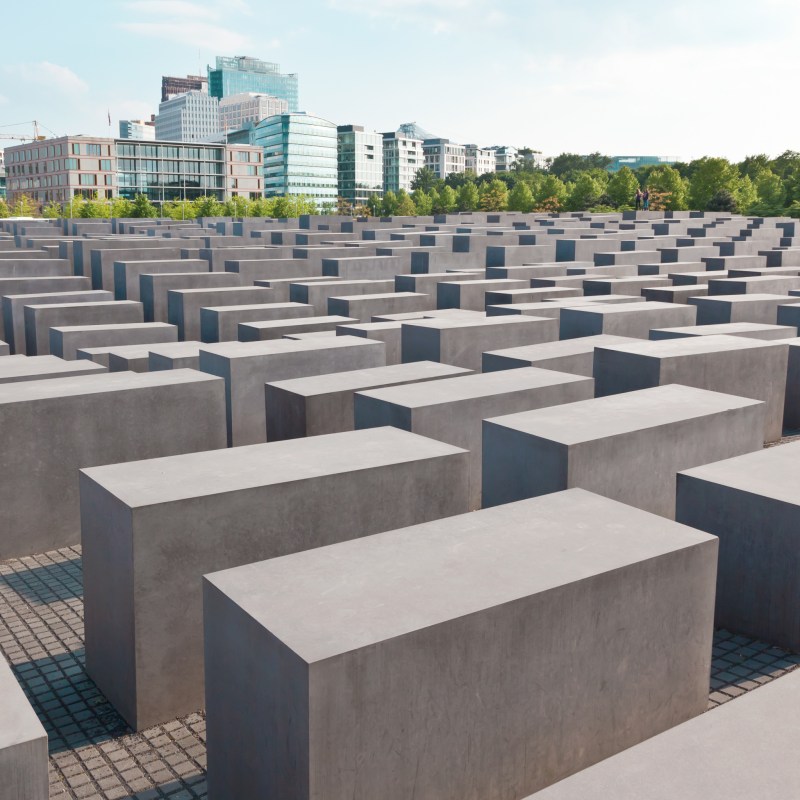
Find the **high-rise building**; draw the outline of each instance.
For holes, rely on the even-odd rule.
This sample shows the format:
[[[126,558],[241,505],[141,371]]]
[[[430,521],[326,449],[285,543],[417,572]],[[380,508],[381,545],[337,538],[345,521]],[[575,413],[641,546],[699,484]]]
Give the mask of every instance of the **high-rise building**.
[[[155,140],[155,115],[153,115],[150,120],[119,120],[119,136],[124,139],[145,140]]]
[[[477,176],[497,171],[496,170],[496,161],[495,152],[487,148],[481,148],[474,144],[467,144],[465,147],[465,169],[471,171]]]
[[[242,196],[253,199],[263,195],[262,150],[248,145],[182,143],[79,136],[68,136],[6,148],[9,200],[23,194],[42,204],[49,202],[67,203],[75,196],[107,198],[120,197],[132,199],[140,193],[156,203],[179,199],[193,199],[207,194],[221,201],[232,196]]]
[[[297,112],[299,108],[298,79],[297,74],[284,74],[280,72],[280,65],[249,57],[216,57],[216,68],[208,67],[208,89],[210,94],[219,99],[249,92],[270,95],[288,101],[288,112]]]
[[[191,91],[200,91],[208,94],[208,78],[203,76],[194,76],[190,75],[185,77],[166,76],[162,76],[162,89],[161,102],[164,102],[178,95]]]
[[[269,95],[249,92],[223,98],[219,100],[219,107],[221,131],[225,132],[241,130],[247,127],[252,127],[263,119],[288,112],[288,104],[286,100]]]
[[[417,173],[424,165],[423,140],[409,136],[398,131],[383,133],[383,148],[384,192],[392,191],[396,193],[401,189],[410,192],[412,182]]]
[[[256,125],[251,131],[250,142],[263,148],[264,180],[264,192],[266,196],[302,195],[314,200],[319,208],[328,204],[335,204],[338,190],[337,128],[332,122],[304,113],[287,113],[267,118]]]
[[[425,166],[432,170],[438,178],[444,179],[452,173],[461,173],[465,171],[466,154],[464,146],[452,142],[448,139],[438,138],[436,139],[428,139],[423,142],[423,147]]]
[[[372,196],[380,197],[383,192],[383,136],[379,133],[365,131],[362,126],[352,125],[345,125],[337,127],[338,141],[338,195],[354,207],[365,205]]]
[[[189,142],[196,141],[209,141],[220,133],[219,101],[216,97],[197,91],[191,91],[161,103],[155,121],[155,137],[160,140]]]

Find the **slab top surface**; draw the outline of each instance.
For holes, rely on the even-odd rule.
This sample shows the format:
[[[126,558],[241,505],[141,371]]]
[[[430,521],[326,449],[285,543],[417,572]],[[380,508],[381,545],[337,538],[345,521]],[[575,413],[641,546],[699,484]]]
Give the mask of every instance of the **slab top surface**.
[[[207,579],[302,658],[310,663],[408,633],[682,549],[709,543],[715,537],[579,489],[571,490],[444,519],[211,574]]]
[[[517,347],[492,351],[488,351],[488,355],[516,358],[523,360],[537,360],[582,354],[592,352],[596,347],[618,345],[642,341],[628,337],[601,334],[597,335]]]
[[[603,346],[603,349],[659,358],[677,357],[735,350],[752,350],[773,347],[786,347],[786,340],[769,340],[753,339],[739,336],[719,335],[709,335],[672,338],[657,340],[640,340],[636,343]]]
[[[45,375],[60,372],[66,373],[75,371],[79,372],[93,371],[93,367],[85,362],[67,361],[52,355],[36,356],[13,355],[0,357],[0,379],[39,374]],[[105,368],[95,365],[96,372],[105,374]]]

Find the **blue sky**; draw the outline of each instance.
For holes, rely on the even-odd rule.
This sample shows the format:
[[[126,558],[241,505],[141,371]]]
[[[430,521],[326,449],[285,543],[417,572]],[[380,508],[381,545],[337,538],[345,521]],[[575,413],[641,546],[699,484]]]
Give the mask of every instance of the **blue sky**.
[[[118,118],[136,118],[157,111],[161,75],[195,73],[219,55],[249,55],[280,63],[284,71],[299,73],[301,107],[338,123],[357,123],[383,132],[409,120],[455,141],[532,146],[551,156],[563,151],[671,155],[687,159],[708,153],[738,159],[749,153],[800,149],[800,0],[673,0],[669,5],[627,0],[370,0],[297,0],[293,3],[258,0],[42,0],[29,5],[15,0],[3,5],[5,35],[0,60],[0,126],[36,118],[54,133],[108,134],[107,110],[116,136]]]

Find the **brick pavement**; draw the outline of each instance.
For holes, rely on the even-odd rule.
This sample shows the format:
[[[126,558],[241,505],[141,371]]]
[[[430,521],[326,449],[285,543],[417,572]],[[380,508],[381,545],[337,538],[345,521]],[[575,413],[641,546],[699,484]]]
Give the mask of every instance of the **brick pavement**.
[[[51,798],[101,798],[105,800],[190,800],[207,797],[205,777],[205,718],[200,712],[137,734],[132,732],[87,675],[84,668],[81,557],[79,548],[67,548],[35,556],[0,563],[0,650],[12,666],[49,735]],[[782,675],[800,665],[800,655],[724,631],[716,631],[708,708],[713,708]]]

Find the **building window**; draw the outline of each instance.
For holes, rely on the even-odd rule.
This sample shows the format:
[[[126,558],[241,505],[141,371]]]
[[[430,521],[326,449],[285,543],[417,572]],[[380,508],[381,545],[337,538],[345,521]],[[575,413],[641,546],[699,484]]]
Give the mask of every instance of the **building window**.
[[[78,143],[73,143],[72,146],[72,154],[75,155],[79,155],[80,153],[80,144]]]
[[[93,174],[80,174],[79,179],[80,185],[89,186],[97,186],[97,176]]]

